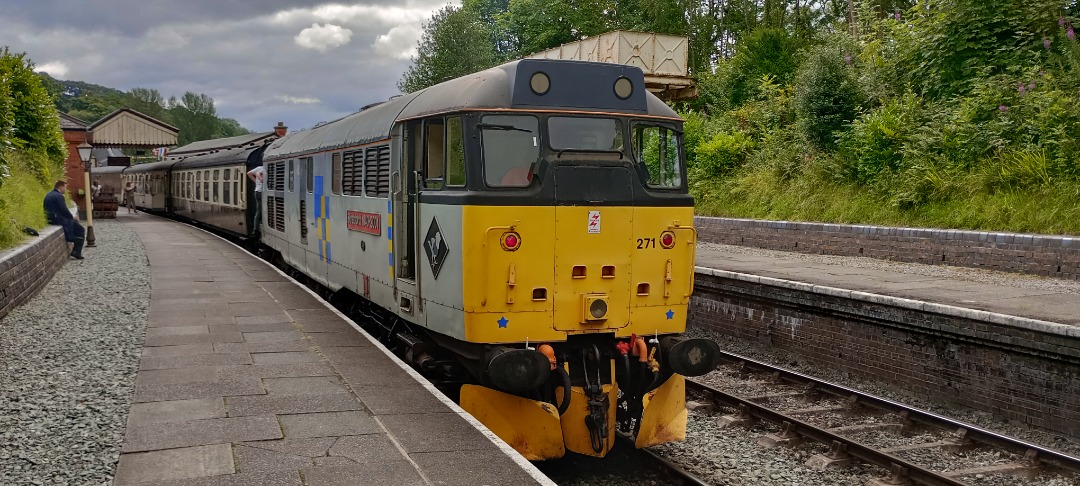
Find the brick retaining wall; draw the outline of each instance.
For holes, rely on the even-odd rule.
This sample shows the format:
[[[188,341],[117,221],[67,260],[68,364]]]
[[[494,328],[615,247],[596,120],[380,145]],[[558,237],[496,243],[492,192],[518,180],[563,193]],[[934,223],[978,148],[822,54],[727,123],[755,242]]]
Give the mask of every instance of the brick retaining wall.
[[[10,250],[0,251],[0,319],[7,315],[12,309],[27,301],[39,292],[68,259],[68,246],[64,239],[63,229],[58,226],[49,226],[40,231],[40,236],[32,238],[24,244]]]
[[[1080,237],[990,232],[776,221],[704,217],[694,218],[700,239],[707,242],[811,253],[850,256],[862,256],[906,262],[973,267],[1080,280]]]
[[[1080,357],[1080,331],[1078,327],[928,303],[699,267],[690,309],[689,324],[709,329],[770,351],[887,385],[920,399],[989,412],[1005,420],[1039,427],[1080,439]]]

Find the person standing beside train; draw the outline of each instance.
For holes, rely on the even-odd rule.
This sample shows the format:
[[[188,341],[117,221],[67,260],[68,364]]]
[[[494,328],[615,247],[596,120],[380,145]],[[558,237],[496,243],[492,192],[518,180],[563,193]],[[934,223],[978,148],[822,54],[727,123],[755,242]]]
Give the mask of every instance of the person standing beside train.
[[[135,207],[134,197],[135,189],[135,183],[129,179],[125,184],[123,189],[124,193],[124,204],[128,210],[128,214],[130,214],[134,211],[135,215],[139,213]]]
[[[74,248],[70,254],[72,258],[83,260],[82,251],[85,240],[85,229],[76,219],[68,208],[64,195],[67,185],[65,181],[61,180],[54,183],[54,190],[49,192],[44,199],[43,205],[47,220],[49,224],[58,225],[63,227],[66,242],[74,243]]]
[[[253,228],[256,232],[261,228],[261,221],[262,193],[263,192],[266,177],[265,168],[261,165],[247,172],[247,177],[255,183],[254,192],[255,190],[255,208]]]

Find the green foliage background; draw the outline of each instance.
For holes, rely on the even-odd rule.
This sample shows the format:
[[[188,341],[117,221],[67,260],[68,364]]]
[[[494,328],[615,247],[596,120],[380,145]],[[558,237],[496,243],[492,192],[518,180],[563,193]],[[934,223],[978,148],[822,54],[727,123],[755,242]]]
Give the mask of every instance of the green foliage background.
[[[455,39],[467,39],[467,46],[421,41],[413,70],[432,69],[427,82],[408,85],[413,90],[571,41],[619,28],[688,36],[690,49],[689,66],[701,96],[677,107],[686,119],[685,138],[691,187],[702,215],[1080,234],[1080,51],[1075,32],[1080,29],[1080,7],[1075,0],[549,0],[465,0],[461,7],[446,7],[439,15],[457,15],[470,21],[455,24]],[[450,23],[433,21],[425,26],[425,39],[439,39]]]

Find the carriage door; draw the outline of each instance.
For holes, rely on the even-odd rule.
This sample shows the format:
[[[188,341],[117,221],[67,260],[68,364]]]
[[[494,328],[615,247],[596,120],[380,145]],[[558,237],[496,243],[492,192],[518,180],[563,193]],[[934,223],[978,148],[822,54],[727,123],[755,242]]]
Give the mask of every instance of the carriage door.
[[[405,124],[402,135],[402,153],[399,170],[393,179],[394,217],[394,249],[397,275],[398,305],[402,312],[415,315],[417,311],[419,291],[416,275],[417,237],[417,221],[419,217],[417,170],[422,153],[420,144],[422,140],[419,120]]]

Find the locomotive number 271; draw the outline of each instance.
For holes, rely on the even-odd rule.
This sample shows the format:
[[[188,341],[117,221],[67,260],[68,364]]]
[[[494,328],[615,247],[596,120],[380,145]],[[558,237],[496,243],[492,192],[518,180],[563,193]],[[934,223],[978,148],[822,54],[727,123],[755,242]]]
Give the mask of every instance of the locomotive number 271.
[[[637,249],[641,249],[654,248],[656,247],[656,238],[640,238],[635,241],[637,241]]]

